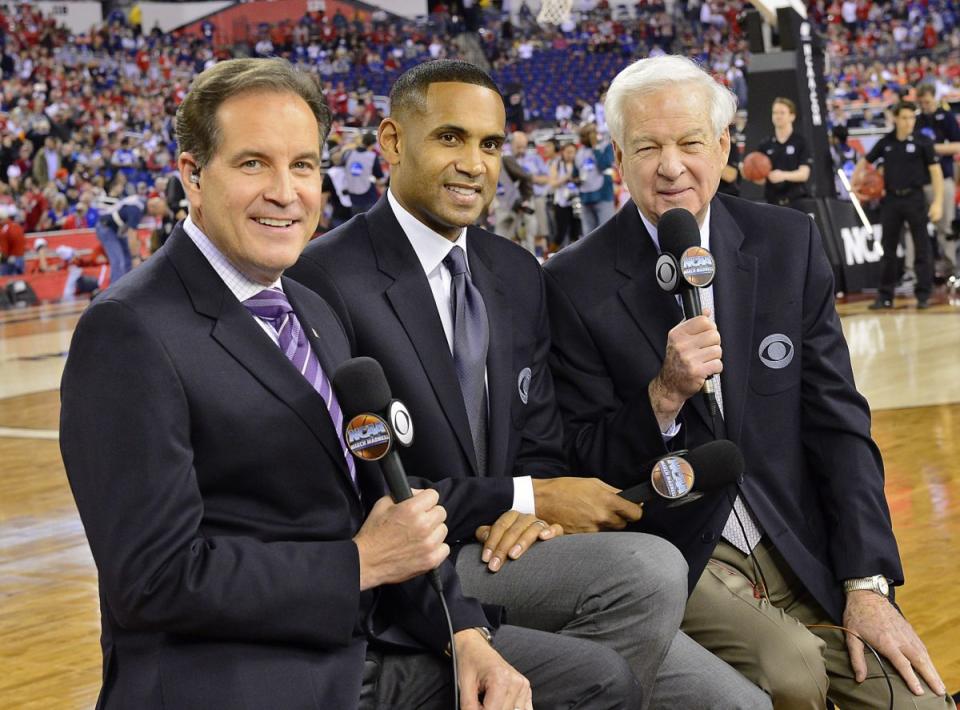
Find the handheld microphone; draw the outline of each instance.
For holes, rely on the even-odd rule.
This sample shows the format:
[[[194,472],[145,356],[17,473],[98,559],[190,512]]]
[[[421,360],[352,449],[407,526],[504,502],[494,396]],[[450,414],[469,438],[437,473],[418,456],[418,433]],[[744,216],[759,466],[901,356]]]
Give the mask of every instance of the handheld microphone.
[[[363,461],[380,461],[388,489],[394,502],[398,503],[413,496],[401,461],[396,451],[396,443],[409,447],[413,439],[413,426],[409,412],[403,403],[392,398],[391,391],[380,363],[370,357],[357,357],[343,363],[336,371],[332,379],[332,385],[344,415],[344,440],[353,455]]]
[[[392,499],[396,504],[413,496],[401,459],[396,450],[396,445],[409,446],[413,440],[413,423],[408,410],[401,401],[393,399],[389,384],[379,362],[370,357],[355,357],[341,364],[333,375],[332,386],[344,415],[344,440],[354,457],[362,461],[379,461]],[[431,583],[439,593],[443,589],[438,569],[433,569],[429,576]]]
[[[700,245],[700,231],[694,215],[684,208],[675,208],[663,213],[656,228],[662,253],[657,263],[656,277],[661,288],[669,293],[680,295],[684,317],[689,320],[703,314],[698,289],[711,285],[716,272],[716,265],[711,253]],[[702,390],[707,398],[711,415],[715,418],[720,415],[716,397],[716,375],[705,380]]]
[[[389,384],[379,362],[370,357],[356,357],[345,362],[338,367],[332,379],[332,386],[344,415],[344,440],[353,455],[363,461],[380,461],[386,483],[395,504],[408,499],[413,495],[401,460],[396,450],[396,445],[409,446],[413,440],[413,424],[408,410],[402,402],[393,398]],[[428,571],[427,579],[437,594],[447,622],[449,641],[448,649],[453,669],[454,708],[459,708],[458,660],[455,646],[452,619],[445,599],[442,580],[438,568]]]
[[[682,451],[660,458],[653,466],[649,480],[620,492],[619,496],[636,503],[645,503],[651,501],[664,501],[669,508],[687,504],[699,499],[707,492],[720,489],[735,481],[745,468],[744,458],[737,445],[727,439],[720,439],[702,445],[688,452]]]

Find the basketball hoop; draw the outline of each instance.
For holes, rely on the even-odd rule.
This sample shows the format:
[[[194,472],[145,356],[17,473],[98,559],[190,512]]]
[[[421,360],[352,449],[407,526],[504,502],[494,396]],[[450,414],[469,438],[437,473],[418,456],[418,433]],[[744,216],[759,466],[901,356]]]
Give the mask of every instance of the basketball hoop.
[[[570,17],[573,0],[542,0],[540,10],[537,16],[537,22],[542,25],[559,25],[567,21]]]

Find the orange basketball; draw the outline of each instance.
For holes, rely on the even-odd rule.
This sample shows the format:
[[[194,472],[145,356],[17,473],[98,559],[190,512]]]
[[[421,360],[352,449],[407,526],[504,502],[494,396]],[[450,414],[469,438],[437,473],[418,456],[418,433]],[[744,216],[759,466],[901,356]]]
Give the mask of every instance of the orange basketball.
[[[764,180],[772,169],[772,164],[768,156],[758,151],[754,151],[747,154],[743,161],[742,174],[744,178],[751,181]]]
[[[852,186],[854,191],[861,200],[874,200],[882,197],[884,190],[884,181],[882,175],[874,169],[870,169],[863,172]]]

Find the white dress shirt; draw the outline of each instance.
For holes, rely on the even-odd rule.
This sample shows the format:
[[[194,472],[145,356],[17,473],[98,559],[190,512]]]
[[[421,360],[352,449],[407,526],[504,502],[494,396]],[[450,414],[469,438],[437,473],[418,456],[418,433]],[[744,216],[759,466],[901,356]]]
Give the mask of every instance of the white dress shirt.
[[[266,288],[274,288],[283,291],[279,277],[271,286],[265,286],[248,278],[234,266],[192,220],[189,214],[183,224],[184,230],[226,285],[241,303],[257,294]],[[271,323],[255,316],[256,321],[267,334],[275,344],[279,345],[279,336]]]

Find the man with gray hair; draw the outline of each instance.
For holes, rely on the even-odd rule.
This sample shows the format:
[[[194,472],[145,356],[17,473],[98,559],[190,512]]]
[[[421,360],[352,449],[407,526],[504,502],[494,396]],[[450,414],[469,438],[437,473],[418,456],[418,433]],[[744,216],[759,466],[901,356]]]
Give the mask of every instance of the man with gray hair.
[[[814,222],[799,212],[716,194],[728,153],[736,98],[686,57],[665,56],[637,61],[614,78],[607,95],[606,112],[617,164],[634,200],[590,236],[551,258],[545,266],[553,342],[551,365],[565,426],[565,447],[574,470],[599,470],[613,486],[636,485],[645,460],[726,437],[739,445],[747,466],[737,482],[680,508],[646,512],[634,529],[662,534],[685,553],[691,593],[682,629],[769,692],[777,708],[823,708],[828,697],[846,708],[884,708],[891,700],[884,674],[889,673],[896,707],[953,708],[922,642],[887,595],[903,576],[883,489],[883,462],[870,434],[869,407],[854,385],[848,352],[834,306],[832,273]],[[699,290],[704,314],[684,319],[676,297],[656,283],[661,217],[675,207],[691,212],[690,241],[711,251],[716,264],[715,282]],[[865,641],[886,657],[888,672],[863,650]],[[712,407],[700,393],[708,377],[717,385]]]

